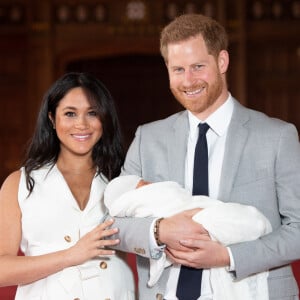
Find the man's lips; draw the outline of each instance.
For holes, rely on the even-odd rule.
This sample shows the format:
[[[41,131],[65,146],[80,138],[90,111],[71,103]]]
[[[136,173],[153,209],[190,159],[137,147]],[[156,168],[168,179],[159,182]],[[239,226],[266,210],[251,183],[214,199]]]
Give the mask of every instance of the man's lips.
[[[201,88],[193,90],[190,91],[186,90],[183,92],[188,96],[193,96],[201,93],[204,89],[204,87],[201,87]]]

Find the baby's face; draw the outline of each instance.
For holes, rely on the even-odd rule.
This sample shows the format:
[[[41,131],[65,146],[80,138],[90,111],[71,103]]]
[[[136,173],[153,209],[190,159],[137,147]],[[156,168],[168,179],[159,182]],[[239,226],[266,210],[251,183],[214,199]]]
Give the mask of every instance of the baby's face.
[[[138,183],[136,187],[136,189],[137,189],[143,186],[150,184],[152,182],[145,181],[141,179]]]

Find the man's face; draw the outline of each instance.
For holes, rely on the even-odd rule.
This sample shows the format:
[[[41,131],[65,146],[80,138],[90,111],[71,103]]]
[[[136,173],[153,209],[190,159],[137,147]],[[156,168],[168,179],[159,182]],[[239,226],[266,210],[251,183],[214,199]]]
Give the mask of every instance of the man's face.
[[[167,67],[169,76],[170,88],[176,99],[187,109],[199,118],[204,120],[221,105],[224,103],[228,96],[225,75],[228,65],[228,54],[226,50],[221,51],[217,58],[208,53],[207,48],[201,35],[183,41],[168,45],[168,57]]]

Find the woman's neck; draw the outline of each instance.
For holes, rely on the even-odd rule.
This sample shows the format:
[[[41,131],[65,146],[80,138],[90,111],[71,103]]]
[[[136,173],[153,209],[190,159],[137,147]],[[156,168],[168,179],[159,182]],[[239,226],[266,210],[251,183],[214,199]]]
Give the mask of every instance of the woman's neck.
[[[92,173],[95,173],[95,167],[94,165],[91,157],[88,158],[84,157],[65,157],[64,155],[60,155],[56,163],[59,170],[64,173],[68,173],[70,172],[74,174],[75,175],[80,175]]]

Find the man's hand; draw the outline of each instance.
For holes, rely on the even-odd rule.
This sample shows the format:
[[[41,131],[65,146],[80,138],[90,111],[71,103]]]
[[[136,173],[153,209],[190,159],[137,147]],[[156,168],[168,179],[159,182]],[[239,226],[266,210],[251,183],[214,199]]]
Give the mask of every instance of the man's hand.
[[[181,240],[185,240],[190,239],[197,240],[202,234],[207,238],[209,233],[204,229],[202,225],[192,220],[192,217],[202,209],[198,209],[193,209],[184,211],[170,217],[164,219],[160,222],[159,231],[159,238],[162,243],[166,244],[167,248],[180,251],[194,251],[190,247],[179,242]]]
[[[165,251],[167,255],[173,262],[187,266],[195,268],[205,268],[220,267],[229,266],[230,262],[229,254],[227,248],[220,244],[219,242],[213,241],[206,237],[206,238],[202,235],[201,239],[184,239],[179,242],[182,246],[186,248],[193,249],[193,251],[183,251],[172,249],[167,247]]]

